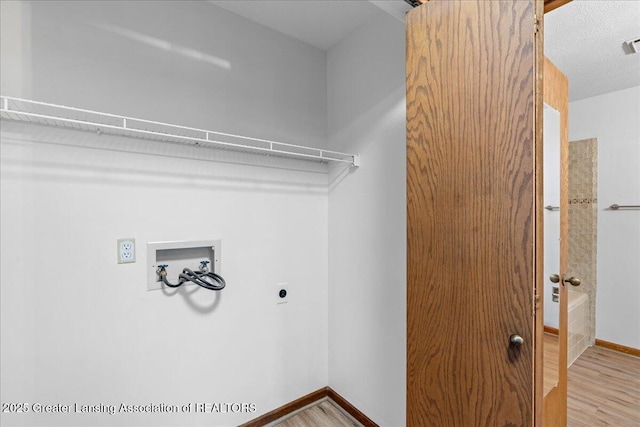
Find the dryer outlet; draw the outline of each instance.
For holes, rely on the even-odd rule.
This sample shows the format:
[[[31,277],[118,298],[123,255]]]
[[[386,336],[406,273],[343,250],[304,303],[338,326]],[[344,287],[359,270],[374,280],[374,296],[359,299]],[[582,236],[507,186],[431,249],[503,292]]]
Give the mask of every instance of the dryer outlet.
[[[286,282],[282,282],[284,283],[279,283],[274,285],[272,292],[273,297],[277,305],[285,304],[289,302],[290,294],[290,285]]]

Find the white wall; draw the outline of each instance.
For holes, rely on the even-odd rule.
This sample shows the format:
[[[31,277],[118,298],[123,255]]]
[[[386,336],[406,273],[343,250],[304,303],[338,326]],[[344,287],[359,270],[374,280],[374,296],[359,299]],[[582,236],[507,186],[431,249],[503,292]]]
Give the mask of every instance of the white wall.
[[[49,404],[171,404],[232,402],[257,404],[255,413],[157,414],[2,414],[2,425],[88,425],[219,426],[237,425],[327,384],[327,331],[328,209],[327,174],[307,163],[228,153],[2,121],[1,143],[1,401]],[[309,145],[326,144],[326,53],[204,2],[37,2],[20,4],[2,1],[2,40],[1,87],[4,94],[194,126],[212,128]],[[192,289],[172,295],[159,291],[146,292],[146,241],[222,238],[223,273],[228,285],[220,294]],[[138,246],[136,264],[116,265],[116,238],[135,237]],[[278,307],[273,303],[273,284],[284,281],[290,284],[290,304]]]
[[[598,143],[598,219],[596,325],[596,338],[640,349],[640,262],[640,210],[614,211],[605,209],[613,203],[635,205],[640,204],[640,114],[640,86],[570,103],[570,141],[597,137]]]
[[[404,70],[405,38],[404,24],[384,13],[377,16],[328,52],[328,95],[329,143],[332,148],[361,153],[363,165],[355,174],[336,169],[330,178],[329,213],[329,385],[381,426],[401,426],[405,424],[406,320],[406,272],[405,109],[405,74]]]

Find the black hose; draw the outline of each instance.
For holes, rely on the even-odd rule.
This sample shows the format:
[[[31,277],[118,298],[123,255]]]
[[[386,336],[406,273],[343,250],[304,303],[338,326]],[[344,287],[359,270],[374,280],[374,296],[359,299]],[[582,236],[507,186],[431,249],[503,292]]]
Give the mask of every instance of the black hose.
[[[162,282],[169,287],[176,288],[187,282],[191,282],[206,289],[216,291],[222,290],[226,285],[225,280],[219,275],[215,273],[203,271],[201,270],[193,271],[187,268],[184,268],[182,273],[178,277],[179,280],[177,284],[172,283],[168,281],[165,274],[161,274]]]
[[[178,283],[177,284],[173,284],[169,282],[166,278],[166,275],[162,275],[162,281],[165,285],[169,287],[176,288],[180,286],[184,283],[184,282],[185,281],[180,278]]]
[[[200,286],[210,290],[219,290],[223,289],[227,285],[223,278],[219,275],[215,273],[202,271],[202,270],[195,271],[195,272],[187,268],[186,267],[180,275],[179,274],[180,279],[184,279],[186,281],[190,281]],[[207,278],[211,279],[218,284],[216,284],[209,281],[205,279]]]

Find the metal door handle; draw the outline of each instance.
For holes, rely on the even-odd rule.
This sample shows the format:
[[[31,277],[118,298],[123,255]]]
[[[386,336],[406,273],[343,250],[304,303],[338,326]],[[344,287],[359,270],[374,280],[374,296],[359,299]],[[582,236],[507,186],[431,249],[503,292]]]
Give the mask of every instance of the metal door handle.
[[[563,274],[562,280],[563,284],[568,283],[569,283],[574,286],[580,286],[581,282],[581,280],[577,277],[573,276],[568,278],[567,280]],[[557,274],[551,274],[549,278],[549,280],[553,283],[559,283],[560,281],[560,276]]]
[[[574,286],[580,286],[581,282],[582,281],[578,278],[574,276],[571,277],[563,280],[565,283],[567,282]]]
[[[512,335],[511,335],[509,339],[511,344],[518,347],[522,346],[524,342],[524,340],[520,335],[514,334]]]

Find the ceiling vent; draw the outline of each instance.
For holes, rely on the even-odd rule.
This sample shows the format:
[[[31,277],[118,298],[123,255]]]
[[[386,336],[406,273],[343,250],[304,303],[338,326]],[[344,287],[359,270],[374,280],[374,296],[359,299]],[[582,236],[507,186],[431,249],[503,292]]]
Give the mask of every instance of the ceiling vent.
[[[636,53],[640,53],[640,38],[636,38],[636,39],[629,40],[624,42],[624,44],[626,48],[628,54]]]

